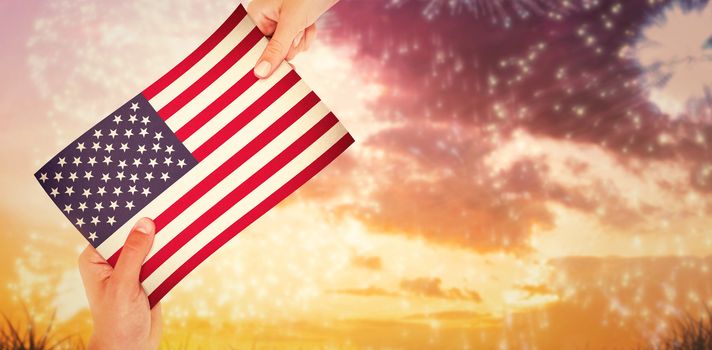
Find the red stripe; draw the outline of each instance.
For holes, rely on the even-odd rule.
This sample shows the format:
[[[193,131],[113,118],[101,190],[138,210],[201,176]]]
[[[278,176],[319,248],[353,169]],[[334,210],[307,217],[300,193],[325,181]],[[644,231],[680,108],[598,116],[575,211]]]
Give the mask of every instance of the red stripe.
[[[315,105],[320,100],[314,92],[310,92],[294,106],[241,149],[222,164],[215,170],[182,196],[158,216],[154,220],[157,233],[181,213],[211,189],[285,130],[299,118]],[[106,261],[114,267],[122,250],[120,248]]]
[[[339,121],[330,112],[294,142],[224,197],[184,229],[146,261],[142,266],[139,280],[143,281],[163,263],[210,224],[222,215],[288,163],[302,152]]]
[[[313,91],[306,96],[282,116],[221,165],[175,202],[155,219],[156,226],[159,230],[164,227],[187,208],[240,166],[285,130],[314,106],[320,100]]]
[[[241,4],[216,31],[204,42],[181,62],[142,92],[145,98],[149,100],[155,96],[167,87],[199,61],[230,33],[246,15],[246,10]]]
[[[335,144],[317,159],[297,175],[221,233],[192,256],[156,288],[148,297],[151,307],[158,303],[160,299],[188,274],[214,252],[294,191],[315,175],[320,171],[353,143],[353,138],[347,133]]]
[[[247,36],[213,67],[185,90],[158,111],[160,117],[165,120],[169,118],[194,98],[223,74],[251,49],[253,48],[258,41],[264,37],[259,28],[255,27]]]
[[[195,159],[199,162],[206,158],[207,156],[220,146],[281,96],[300,80],[299,76],[293,69],[271,88],[224,127],[200,146],[192,153]]]
[[[180,141],[184,141],[196,131],[203,126],[222,110],[236,99],[257,81],[259,80],[252,71],[249,71],[238,81],[202,111],[185,124],[175,133]]]

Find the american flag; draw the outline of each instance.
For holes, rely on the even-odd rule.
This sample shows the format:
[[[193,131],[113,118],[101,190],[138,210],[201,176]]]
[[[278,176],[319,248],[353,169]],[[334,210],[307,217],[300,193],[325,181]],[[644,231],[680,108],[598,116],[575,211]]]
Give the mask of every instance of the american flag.
[[[288,64],[283,63],[270,78],[261,81],[254,76],[252,69],[268,41],[247,15],[241,4],[218,29],[194,51],[161,78],[97,124],[64,149],[34,174],[45,191],[71,222],[110,264],[115,265],[123,244],[134,222],[141,217],[154,218],[157,230],[153,246],[142,267],[140,279],[152,306],[198,265],[233,237],[307,181],[348,148],[354,140],[337,119]]]

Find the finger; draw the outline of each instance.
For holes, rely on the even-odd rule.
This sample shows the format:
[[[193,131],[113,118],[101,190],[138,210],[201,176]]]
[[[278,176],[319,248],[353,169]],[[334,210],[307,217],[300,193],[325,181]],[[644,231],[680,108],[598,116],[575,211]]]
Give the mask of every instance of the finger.
[[[286,57],[289,50],[292,45],[294,39],[301,29],[297,23],[293,20],[286,17],[279,21],[275,32],[257,63],[254,69],[254,74],[259,78],[267,78],[273,73]]]
[[[251,1],[246,8],[248,15],[263,34],[267,36],[271,36],[274,32],[276,28],[277,22],[273,19],[277,18],[273,12],[267,1]],[[268,14],[274,16],[271,19]]]
[[[90,245],[89,244],[79,256],[78,263],[80,275],[87,294],[90,300],[94,299],[101,287],[104,282],[111,276],[113,269],[109,263],[97,252],[95,248]]]
[[[313,42],[315,41],[316,35],[317,33],[316,22],[305,29],[305,36],[304,40],[305,44],[304,50],[308,50]]]
[[[151,349],[157,349],[160,342],[160,337],[161,337],[163,321],[161,304],[157,303],[150,311],[151,317],[151,322],[149,339],[151,344]]]
[[[300,31],[297,35],[293,40],[291,48],[289,50],[285,59],[288,61],[292,60],[296,55],[304,50],[305,46],[304,35],[304,31]]]
[[[146,218],[142,218],[137,222],[128,236],[126,241],[122,249],[111,279],[116,282],[118,286],[127,286],[133,288],[138,287],[140,269],[142,264],[150,249],[152,244],[155,231],[155,226],[152,220]]]

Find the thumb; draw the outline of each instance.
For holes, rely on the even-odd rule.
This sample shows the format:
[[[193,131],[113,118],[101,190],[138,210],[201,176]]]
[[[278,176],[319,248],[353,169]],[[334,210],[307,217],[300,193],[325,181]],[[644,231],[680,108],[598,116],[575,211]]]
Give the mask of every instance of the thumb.
[[[274,72],[286,57],[292,45],[294,39],[301,30],[297,24],[285,19],[278,23],[274,35],[273,35],[254,69],[254,74],[259,78],[267,78]]]
[[[152,245],[155,232],[155,226],[152,220],[145,218],[141,218],[135,225],[129,234],[123,247],[113,273],[112,277],[119,286],[134,286],[138,284],[139,280],[139,275],[142,264],[148,253]]]

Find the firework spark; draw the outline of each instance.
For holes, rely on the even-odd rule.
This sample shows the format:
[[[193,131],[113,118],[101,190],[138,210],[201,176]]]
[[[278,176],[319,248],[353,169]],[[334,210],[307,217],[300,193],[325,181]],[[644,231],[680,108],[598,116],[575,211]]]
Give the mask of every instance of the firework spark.
[[[509,28],[514,20],[525,20],[533,16],[542,16],[557,20],[561,20],[566,15],[584,9],[589,9],[598,3],[590,0],[567,1],[547,0],[451,0],[447,1],[437,0],[424,1],[422,13],[425,18],[432,19],[441,14],[449,14],[470,13],[476,18],[488,19],[494,24],[499,24]],[[405,0],[392,0],[389,5],[396,6],[402,4]]]

